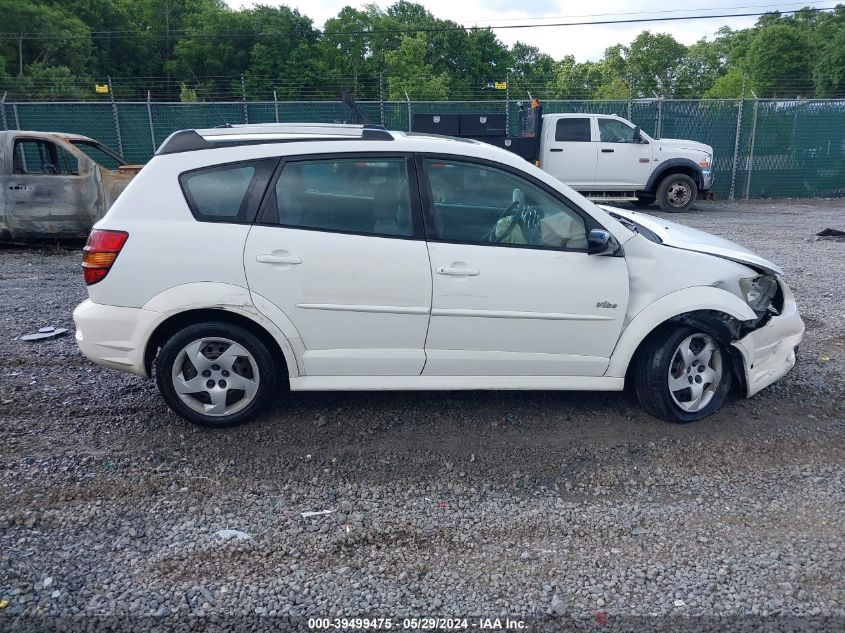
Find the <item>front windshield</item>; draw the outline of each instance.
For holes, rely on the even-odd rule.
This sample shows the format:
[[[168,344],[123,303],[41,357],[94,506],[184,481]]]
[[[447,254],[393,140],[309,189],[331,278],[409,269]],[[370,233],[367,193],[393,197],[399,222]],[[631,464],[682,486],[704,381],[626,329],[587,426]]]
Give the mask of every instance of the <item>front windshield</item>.
[[[101,144],[93,141],[75,140],[71,140],[70,143],[76,147],[101,166],[109,170],[116,170],[121,166],[127,164],[127,161],[113,151]]]

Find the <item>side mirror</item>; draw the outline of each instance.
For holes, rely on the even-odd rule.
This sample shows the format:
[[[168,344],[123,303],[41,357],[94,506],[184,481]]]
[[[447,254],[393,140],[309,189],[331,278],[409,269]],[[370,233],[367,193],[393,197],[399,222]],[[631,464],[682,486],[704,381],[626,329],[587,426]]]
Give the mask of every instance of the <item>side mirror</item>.
[[[602,229],[592,229],[589,233],[587,241],[588,243],[587,253],[591,255],[605,255],[614,253],[616,249],[614,241],[610,233]]]
[[[636,143],[640,144],[644,142],[644,139],[642,138],[641,129],[638,125],[634,128],[633,139],[634,143]]]

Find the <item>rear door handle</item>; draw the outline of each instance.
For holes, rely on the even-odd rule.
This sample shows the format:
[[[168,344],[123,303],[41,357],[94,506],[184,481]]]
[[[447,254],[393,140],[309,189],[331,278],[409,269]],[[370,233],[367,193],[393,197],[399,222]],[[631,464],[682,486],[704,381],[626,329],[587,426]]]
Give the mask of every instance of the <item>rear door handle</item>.
[[[297,256],[283,256],[268,254],[260,254],[256,256],[256,261],[260,263],[275,264],[285,264],[294,265],[302,263],[302,258]]]
[[[475,276],[479,275],[479,269],[468,267],[439,267],[435,270],[438,274],[452,276]]]
[[[604,153],[612,153],[616,150],[612,149],[601,149],[601,152]]]
[[[564,149],[558,148],[550,148],[550,152],[562,152],[563,150]]]

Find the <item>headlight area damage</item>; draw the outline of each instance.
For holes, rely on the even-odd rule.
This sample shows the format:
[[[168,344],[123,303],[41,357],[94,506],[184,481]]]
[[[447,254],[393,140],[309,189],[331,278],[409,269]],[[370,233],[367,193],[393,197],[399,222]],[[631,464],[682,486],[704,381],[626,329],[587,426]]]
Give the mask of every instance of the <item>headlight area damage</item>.
[[[792,292],[780,278],[761,276],[740,285],[746,295],[746,301],[758,316],[755,320],[742,321],[721,313],[695,313],[679,316],[675,320],[709,332],[732,351],[734,371],[745,397],[750,397],[785,376],[796,364],[798,347],[802,341],[804,329]]]
[[[749,397],[775,382],[791,370],[796,362],[796,350],[803,337],[804,324],[799,315],[793,294],[782,278],[783,272],[778,266],[734,242],[665,219],[623,209],[602,207],[614,217],[635,225],[636,232],[658,248],[668,248],[657,257],[654,253],[647,254],[632,240],[625,244],[629,266],[648,277],[648,283],[641,284],[646,294],[656,284],[649,274],[659,269],[664,277],[667,270],[685,276],[690,283],[723,288],[741,299],[757,317],[753,319],[741,320],[719,312],[698,311],[679,316],[672,320],[694,325],[718,338],[720,342],[733,352],[735,373],[742,383],[745,395]],[[694,252],[742,265],[745,274],[735,275],[737,271],[718,266],[713,262],[678,259],[674,251]],[[712,279],[706,280],[705,270],[712,272]]]
[[[746,396],[749,397],[778,380],[791,370],[796,363],[796,354],[803,337],[805,326],[797,310],[797,306],[791,290],[779,277],[761,276],[756,280],[768,280],[741,286],[746,295],[746,301],[760,316],[756,322],[745,322],[737,334],[741,337],[730,344],[742,355]]]

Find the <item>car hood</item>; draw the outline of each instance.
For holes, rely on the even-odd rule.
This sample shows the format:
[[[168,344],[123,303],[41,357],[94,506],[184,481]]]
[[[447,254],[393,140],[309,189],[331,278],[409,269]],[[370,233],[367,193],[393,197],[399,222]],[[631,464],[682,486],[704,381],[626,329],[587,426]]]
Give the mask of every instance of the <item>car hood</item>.
[[[713,148],[706,144],[691,140],[665,138],[661,138],[657,140],[665,147],[675,149],[683,149],[700,151],[712,155],[713,153]]]
[[[779,275],[783,274],[783,270],[775,264],[736,243],[709,233],[647,214],[601,205],[602,209],[609,213],[617,214],[648,229],[657,235],[665,246],[712,255],[744,264],[752,268],[773,274]]]

